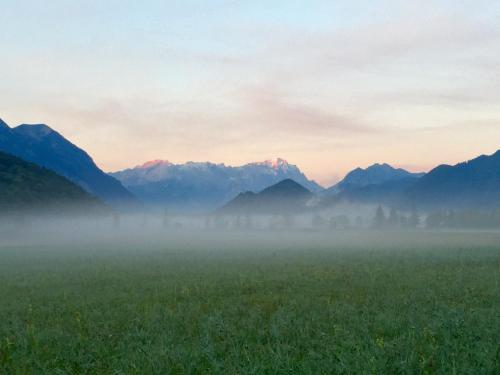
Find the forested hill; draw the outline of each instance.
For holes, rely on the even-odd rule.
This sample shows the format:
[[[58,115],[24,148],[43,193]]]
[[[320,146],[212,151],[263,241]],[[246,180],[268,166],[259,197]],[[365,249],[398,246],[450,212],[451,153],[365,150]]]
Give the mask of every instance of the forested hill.
[[[306,209],[307,202],[315,196],[306,188],[291,179],[286,179],[265,189],[258,193],[248,192],[241,193],[235,198],[223,207],[220,211],[226,213],[238,214],[259,213],[268,213],[277,214],[281,213],[302,212]]]
[[[4,214],[13,211],[28,210],[32,211],[43,210],[62,212],[69,210],[81,210],[86,213],[93,212],[105,212],[109,209],[98,199],[90,195],[77,185],[63,177],[49,170],[6,153],[0,152],[0,213]]]

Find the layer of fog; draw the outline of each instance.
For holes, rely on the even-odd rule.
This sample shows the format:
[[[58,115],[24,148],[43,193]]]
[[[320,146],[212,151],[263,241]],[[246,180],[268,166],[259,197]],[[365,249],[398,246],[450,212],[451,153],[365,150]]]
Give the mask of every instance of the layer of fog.
[[[187,242],[220,241],[234,241],[238,237],[248,239],[268,241],[284,241],[304,237],[310,240],[315,237],[333,239],[342,237],[359,237],[368,232],[384,232],[386,236],[399,232],[422,232],[423,237],[426,230],[450,230],[450,228],[429,228],[429,220],[430,216],[413,212],[399,212],[388,207],[373,205],[364,205],[340,204],[328,210],[301,213],[251,214],[175,214],[167,212],[159,213],[146,212],[129,214],[110,212],[104,215],[81,215],[47,214],[39,213],[35,215],[23,214],[0,216],[0,246],[67,244],[72,245],[102,242],[110,244],[133,244]],[[499,230],[500,226],[489,228],[487,230]]]

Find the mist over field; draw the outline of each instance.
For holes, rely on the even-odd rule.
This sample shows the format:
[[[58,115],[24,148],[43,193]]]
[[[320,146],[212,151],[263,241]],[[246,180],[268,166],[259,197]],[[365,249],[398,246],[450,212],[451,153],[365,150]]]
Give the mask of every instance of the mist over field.
[[[496,231],[448,231],[352,229],[272,229],[204,228],[204,217],[173,217],[169,226],[158,214],[99,218],[32,218],[14,228],[2,226],[0,240],[0,337],[0,369],[6,373],[246,373],[416,373],[495,373],[499,370],[500,315],[500,233]]]

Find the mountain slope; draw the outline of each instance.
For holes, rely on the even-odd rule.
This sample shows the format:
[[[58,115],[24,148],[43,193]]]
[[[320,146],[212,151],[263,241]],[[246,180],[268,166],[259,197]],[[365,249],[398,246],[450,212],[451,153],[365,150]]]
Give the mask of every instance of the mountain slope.
[[[211,163],[190,162],[183,164],[174,164],[167,161],[158,160],[149,162],[137,167],[110,174],[119,180],[138,197],[151,205],[170,208],[176,210],[211,210],[219,207],[242,192],[247,191],[257,192],[266,187],[288,178],[292,179],[314,192],[322,190],[321,186],[310,180],[295,166],[288,163],[282,159],[257,163],[252,163],[235,167]]]
[[[415,179],[425,175],[422,173],[412,173],[400,168],[394,168],[387,164],[380,164],[376,163],[365,169],[357,168],[347,174],[343,180],[337,184],[327,189],[326,194],[329,195],[352,189],[358,189],[366,186],[382,184],[388,182],[414,178]]]
[[[108,175],[98,168],[90,156],[84,151],[44,124],[30,125],[21,125],[10,129],[5,122],[0,121],[0,150],[14,155],[60,174],[83,188],[88,192],[112,204],[132,204],[137,202],[132,194],[123,187],[120,182]]]
[[[469,161],[452,166],[448,165],[441,165],[432,170],[410,187],[406,193],[406,199],[420,207],[429,209],[434,208],[487,208],[500,207],[500,150],[489,156],[483,155]]]
[[[298,212],[305,209],[307,202],[314,196],[310,191],[291,179],[286,179],[265,189],[258,193],[248,192],[241,193],[235,198],[226,204],[221,210],[221,212],[228,213],[281,213]]]
[[[399,179],[388,181],[382,183],[359,186],[352,186],[341,191],[335,195],[326,197],[323,203],[329,203],[341,201],[346,201],[355,203],[376,204],[383,204],[396,207],[399,207],[403,205],[408,206],[405,202],[405,194],[409,187],[414,186],[416,179],[412,177],[407,177]]]
[[[0,152],[0,209],[2,213],[12,211],[17,212],[21,210],[50,210],[65,211],[69,209],[78,209],[86,212],[107,210],[101,202],[67,179],[49,170],[23,160],[12,155]]]

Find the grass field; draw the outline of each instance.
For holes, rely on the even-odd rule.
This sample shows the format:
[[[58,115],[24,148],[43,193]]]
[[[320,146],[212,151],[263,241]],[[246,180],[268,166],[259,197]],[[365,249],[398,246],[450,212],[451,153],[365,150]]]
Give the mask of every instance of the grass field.
[[[95,374],[221,374],[394,374],[500,374],[500,235],[492,233],[411,233],[407,234],[357,233],[332,234],[308,233],[295,234],[277,233],[272,240],[259,238],[255,235],[227,234],[222,239],[208,234],[197,240],[190,235],[131,241],[127,246],[104,241],[76,245],[68,243],[40,246],[13,244],[0,246],[0,373],[5,374]]]

